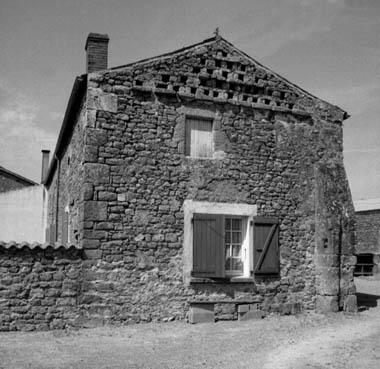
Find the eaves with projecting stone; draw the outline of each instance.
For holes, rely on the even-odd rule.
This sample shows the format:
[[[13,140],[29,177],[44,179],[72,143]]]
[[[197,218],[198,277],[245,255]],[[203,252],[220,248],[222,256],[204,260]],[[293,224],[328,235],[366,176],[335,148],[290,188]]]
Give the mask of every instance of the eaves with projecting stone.
[[[218,103],[229,103],[248,107],[266,109],[302,115],[311,116],[327,121],[340,123],[350,116],[342,109],[316,97],[265,67],[220,36],[216,36],[194,45],[180,49],[170,53],[99,72],[99,80],[103,82],[114,79],[123,79],[126,91],[131,88],[135,92],[161,94],[186,99],[193,99],[208,100]],[[120,85],[113,87],[111,82],[107,92],[120,93]]]

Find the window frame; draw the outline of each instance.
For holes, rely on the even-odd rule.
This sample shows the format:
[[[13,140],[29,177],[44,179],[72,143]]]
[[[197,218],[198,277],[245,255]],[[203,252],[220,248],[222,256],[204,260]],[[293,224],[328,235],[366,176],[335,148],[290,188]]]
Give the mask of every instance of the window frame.
[[[226,237],[227,231],[230,235],[229,249],[231,249],[231,253],[230,258],[232,259],[237,258],[232,255],[232,251],[235,246],[239,245],[241,248],[241,257],[243,260],[243,271],[241,272],[237,270],[231,269],[227,270],[224,266],[226,277],[246,276],[247,273],[246,268],[247,253],[249,256],[249,235],[247,227],[248,227],[248,222],[247,217],[238,216],[234,216],[224,215],[224,251],[226,255],[226,251],[227,246]],[[241,220],[241,229],[235,231],[232,227],[232,221],[230,229],[226,229],[226,220],[228,219],[232,220],[236,219]],[[237,233],[238,231],[241,235],[241,241],[237,243],[238,242],[233,242],[233,233]],[[227,255],[225,257],[227,260]]]
[[[204,160],[209,159],[213,159],[215,151],[215,121],[214,117],[192,114],[185,114],[184,120],[185,130],[184,140],[185,144],[185,155],[187,158],[198,159],[202,159]],[[203,121],[211,123],[211,156],[191,156],[191,129],[189,128],[189,124],[190,120],[196,120]]]
[[[242,246],[242,252],[247,252],[244,256],[245,260],[243,270],[243,275],[235,276],[231,275],[225,276],[228,278],[233,278],[234,280],[251,278],[251,273],[253,266],[253,228],[251,225],[255,216],[257,215],[257,205],[251,205],[243,203],[231,203],[205,202],[189,200],[185,200],[184,205],[184,237],[183,260],[183,279],[186,285],[190,284],[192,278],[191,273],[193,266],[193,223],[192,221],[194,214],[206,214],[223,215],[227,217],[239,217],[244,219],[245,227],[244,249]]]

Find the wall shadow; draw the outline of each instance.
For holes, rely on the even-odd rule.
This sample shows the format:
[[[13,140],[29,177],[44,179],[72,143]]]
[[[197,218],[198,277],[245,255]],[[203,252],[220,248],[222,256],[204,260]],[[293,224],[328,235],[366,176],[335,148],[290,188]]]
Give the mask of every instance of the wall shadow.
[[[356,293],[357,299],[357,303],[359,311],[368,309],[369,308],[375,307],[379,306],[380,302],[380,297],[379,295],[375,295],[362,293]]]

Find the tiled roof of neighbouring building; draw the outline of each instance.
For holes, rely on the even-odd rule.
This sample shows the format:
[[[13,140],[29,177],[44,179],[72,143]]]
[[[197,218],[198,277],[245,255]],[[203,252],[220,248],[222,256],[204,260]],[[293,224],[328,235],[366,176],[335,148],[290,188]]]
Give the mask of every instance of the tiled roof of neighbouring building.
[[[69,249],[74,248],[79,250],[83,248],[82,247],[78,245],[64,245],[60,243],[57,242],[53,244],[48,243],[44,243],[32,242],[33,243],[25,242],[19,242],[11,241],[7,242],[3,241],[0,241],[0,248],[10,249],[13,248],[20,249],[24,248],[33,249],[44,249],[42,250],[53,248],[51,249],[57,250],[61,248],[65,249]]]
[[[16,173],[9,170],[0,165],[0,173],[2,173],[8,176],[13,178],[19,182],[20,182],[26,185],[37,185],[37,183]]]

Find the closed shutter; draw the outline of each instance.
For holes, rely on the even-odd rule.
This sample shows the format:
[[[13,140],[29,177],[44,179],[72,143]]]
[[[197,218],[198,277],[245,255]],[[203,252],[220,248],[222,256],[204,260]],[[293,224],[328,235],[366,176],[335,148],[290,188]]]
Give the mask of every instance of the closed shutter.
[[[62,214],[62,244],[65,245],[68,243],[68,214],[65,210]]]
[[[225,258],[224,251],[224,232],[223,215],[194,214],[193,219],[193,268],[192,275],[199,277],[210,277],[219,278],[224,277],[224,262]]]
[[[255,275],[276,275],[280,272],[279,249],[279,244],[278,240],[279,236],[279,227],[277,218],[258,217],[254,217],[254,264],[253,262]]]
[[[186,155],[193,157],[212,157],[213,151],[212,124],[212,120],[201,119],[197,118],[186,118]]]

